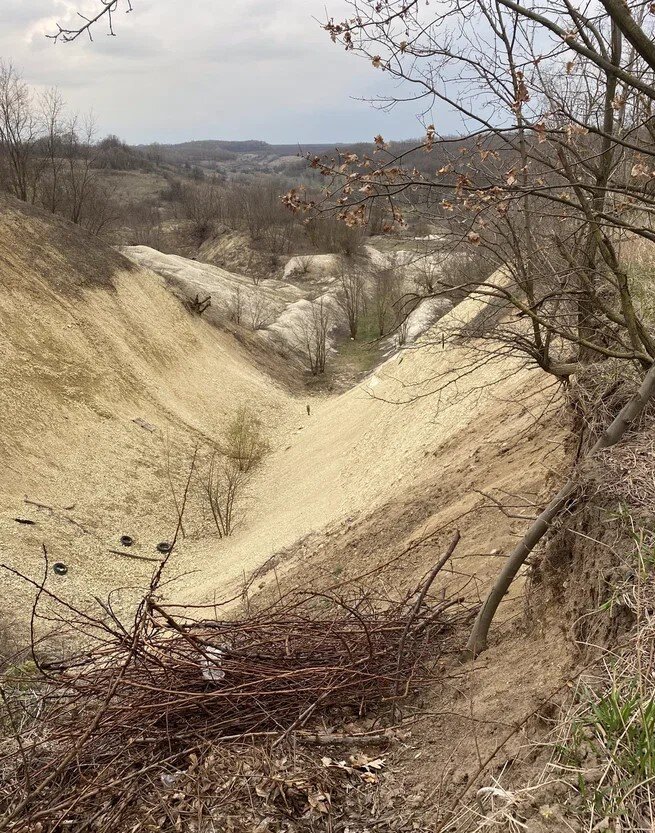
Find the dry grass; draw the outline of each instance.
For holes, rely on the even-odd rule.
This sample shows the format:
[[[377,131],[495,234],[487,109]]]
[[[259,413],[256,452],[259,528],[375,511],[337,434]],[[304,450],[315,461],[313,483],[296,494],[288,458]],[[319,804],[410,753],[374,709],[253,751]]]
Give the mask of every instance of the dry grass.
[[[624,522],[634,545],[634,565],[632,580],[615,589],[615,597],[608,604],[619,603],[631,609],[637,623],[631,637],[624,646],[606,648],[594,672],[583,675],[577,687],[573,704],[560,728],[552,768],[571,785],[573,803],[577,808],[583,830],[628,830],[634,833],[651,833],[655,823],[655,702],[652,683],[655,670],[655,619],[653,603],[655,599],[655,538],[651,532],[636,527],[630,515],[625,515]]]
[[[642,380],[638,372],[621,361],[608,360],[601,362],[587,365],[576,374],[575,382],[567,391],[569,405],[579,416],[586,438],[586,444],[590,446],[613,420],[625,405],[636,393]],[[640,423],[636,426],[636,430],[641,429],[646,421],[654,413],[652,406],[645,410]]]
[[[653,289],[655,273],[655,245],[650,241],[643,238],[634,238],[623,244],[622,251],[630,281],[632,294],[639,308],[640,313],[646,322],[651,324],[655,322],[655,293]]]
[[[591,497],[598,496],[640,510],[655,514],[655,406],[651,404],[645,410],[638,423],[623,439],[621,443],[596,455],[581,472],[587,493]],[[569,400],[580,420],[583,431],[582,440],[585,447],[591,446],[638,389],[640,380],[636,371],[626,373],[626,368],[617,362],[609,361],[587,366],[577,377],[575,383],[567,392]]]
[[[2,244],[0,255],[3,289],[38,268],[40,279],[45,286],[64,296],[80,297],[82,290],[94,288],[113,289],[117,273],[135,271],[134,265],[117,252],[77,226],[63,219],[30,206],[4,194],[0,194],[0,240]]]
[[[580,668],[549,737],[538,746],[526,747],[522,756],[526,761],[546,755],[546,763],[532,780],[518,788],[503,784],[517,780],[513,772],[478,793],[476,803],[463,809],[454,828],[458,833],[494,830],[510,833],[526,830],[537,833],[570,832],[652,833],[655,826],[655,700],[652,683],[655,672],[655,534],[639,526],[630,512],[622,510],[619,517],[626,542],[626,558],[631,559],[631,569],[611,589],[611,596],[598,610],[586,612],[590,616],[607,616],[614,605],[629,609],[635,626],[618,644],[583,646],[592,659]]]
[[[655,517],[655,419],[651,418],[639,433],[633,432],[619,447],[604,452],[593,466],[590,476],[599,493],[616,501],[643,511]]]

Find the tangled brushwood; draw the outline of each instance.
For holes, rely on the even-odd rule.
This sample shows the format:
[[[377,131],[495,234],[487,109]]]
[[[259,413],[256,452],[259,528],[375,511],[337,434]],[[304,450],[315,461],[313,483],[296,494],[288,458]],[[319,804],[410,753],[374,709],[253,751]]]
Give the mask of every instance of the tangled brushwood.
[[[583,440],[587,446],[592,445],[636,392],[640,383],[639,374],[633,369],[627,369],[614,359],[586,365],[565,392],[569,406],[578,419],[583,435]],[[652,406],[641,416],[642,423]],[[634,430],[641,428],[641,422],[634,426]]]
[[[37,667],[12,687],[6,677],[0,713],[6,738],[0,762],[0,830],[50,831],[253,830],[268,817],[281,830],[345,829],[348,821],[332,810],[331,796],[376,782],[376,763],[365,755],[351,755],[386,738],[400,703],[409,703],[416,692],[434,676],[435,661],[455,647],[457,625],[472,615],[458,600],[431,599],[426,591],[430,580],[401,601],[377,598],[369,591],[351,588],[347,594],[296,592],[259,611],[247,611],[235,620],[175,617],[150,594],[141,604],[129,630],[109,615],[99,619],[84,618],[74,623],[91,648],[54,668]],[[366,716],[376,722],[372,735],[344,736],[344,726]],[[332,766],[324,745],[344,742],[351,762]]]
[[[655,406],[651,403],[644,410],[636,424],[628,431],[620,444],[604,450],[583,466],[581,472],[586,494],[590,497],[598,496],[651,514],[655,513]],[[634,394],[639,385],[638,374],[625,372],[617,362],[609,361],[588,366],[568,391],[568,397],[583,426],[583,440],[588,446],[593,443]]]
[[[621,504],[630,506],[647,514],[652,518],[655,514],[655,419],[651,418],[647,424],[646,429],[629,435],[619,448],[609,450],[600,457],[601,471],[595,471],[592,476],[599,492]]]

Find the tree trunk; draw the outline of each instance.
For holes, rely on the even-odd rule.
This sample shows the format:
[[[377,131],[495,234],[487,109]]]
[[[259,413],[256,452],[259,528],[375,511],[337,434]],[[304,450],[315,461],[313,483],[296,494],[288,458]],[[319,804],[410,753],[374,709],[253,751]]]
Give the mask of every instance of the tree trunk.
[[[558,517],[578,488],[577,478],[575,472],[534,522],[524,537],[512,552],[485,601],[475,621],[466,649],[471,655],[476,656],[486,649],[489,629],[498,608],[519,570],[535,547],[549,529],[553,521]],[[655,364],[653,364],[645,376],[637,393],[633,396],[603,433],[585,458],[588,459],[599,451],[613,446],[620,441],[628,429],[643,412],[650,400],[655,397]]]

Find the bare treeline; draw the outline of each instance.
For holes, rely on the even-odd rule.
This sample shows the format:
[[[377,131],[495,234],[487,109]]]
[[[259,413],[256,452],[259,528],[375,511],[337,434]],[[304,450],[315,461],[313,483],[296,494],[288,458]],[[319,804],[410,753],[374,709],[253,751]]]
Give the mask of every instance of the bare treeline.
[[[94,233],[101,233],[116,217],[118,210],[107,187],[98,180],[97,170],[104,167],[115,167],[118,153],[136,158],[121,141],[112,136],[98,144],[93,118],[68,112],[61,96],[55,88],[37,95],[11,65],[0,62],[0,186],[19,199],[63,216]]]
[[[246,232],[254,248],[281,256],[300,251],[310,253],[340,253],[350,257],[358,253],[367,235],[382,232],[382,212],[374,212],[366,229],[350,228],[333,216],[315,217],[305,221],[288,211],[280,196],[291,186],[288,180],[270,176],[246,177],[227,182],[220,176],[181,178],[171,178],[165,196],[168,201],[177,205],[182,218],[191,221],[193,234],[197,242],[201,243],[211,237],[221,226]]]

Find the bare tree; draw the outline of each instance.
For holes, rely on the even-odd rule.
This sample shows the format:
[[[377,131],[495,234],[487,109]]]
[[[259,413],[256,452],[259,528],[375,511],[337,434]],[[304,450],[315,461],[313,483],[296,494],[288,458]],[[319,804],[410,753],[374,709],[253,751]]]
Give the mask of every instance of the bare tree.
[[[410,98],[442,103],[459,114],[469,133],[457,138],[441,136],[428,124],[422,141],[396,152],[378,135],[372,155],[343,154],[336,160],[311,160],[329,185],[329,195],[318,211],[334,206],[348,227],[365,227],[372,206],[386,206],[389,226],[402,226],[406,209],[421,213],[427,225],[445,228],[452,251],[467,247],[504,266],[502,275],[466,276],[467,285],[504,311],[489,334],[489,349],[523,358],[565,383],[590,364],[611,360],[630,374],[639,367],[643,389],[610,432],[615,442],[653,394],[652,376],[655,359],[655,335],[621,255],[623,242],[637,237],[654,243],[652,182],[655,178],[655,132],[652,119],[655,73],[654,19],[644,4],[631,0],[608,0],[583,6],[563,0],[537,6],[518,0],[462,0],[447,4],[425,4],[415,0],[355,0],[351,17],[325,26],[332,38],[406,86]],[[473,653],[484,648],[490,621],[516,572],[568,501],[557,496],[517,549],[486,602],[470,642]],[[452,292],[445,277],[430,277],[432,296]],[[286,199],[291,209],[316,211],[295,192]],[[431,155],[430,169],[421,161]]]
[[[337,280],[339,288],[337,295],[337,301],[345,316],[351,339],[357,339],[359,324],[365,301],[365,280],[363,272],[354,264],[344,260],[340,264],[340,269]]]
[[[88,17],[78,12],[78,16],[85,22],[77,26],[57,25],[56,33],[48,36],[55,41],[72,42],[83,34],[88,35],[89,39],[93,41],[93,28],[101,20],[106,20],[109,34],[114,36],[114,16],[120,10],[129,14],[133,9],[131,0],[98,0],[97,12]]]
[[[178,198],[183,210],[183,215],[193,223],[193,233],[198,243],[202,243],[213,235],[215,224],[225,216],[225,196],[216,179],[213,177],[199,183],[188,182],[179,184]]]
[[[425,243],[419,255],[411,265],[413,276],[418,292],[423,295],[429,295],[433,294],[439,290],[439,281],[442,276],[443,268],[443,259],[440,259],[435,253],[434,248]]]
[[[255,254],[253,251],[249,251],[248,255],[246,272],[250,277],[254,286],[257,287],[262,283],[264,276],[259,265],[255,263]]]
[[[228,312],[229,320],[238,325],[241,325],[243,314],[243,300],[241,287],[237,286],[235,291],[228,305]]]
[[[234,531],[240,508],[249,482],[254,471],[260,464],[270,449],[261,421],[247,408],[242,408],[237,411],[229,422],[222,438],[212,452],[204,485],[208,498],[210,509],[220,538],[229,537]]]
[[[654,237],[642,220],[651,200],[633,180],[649,172],[635,158],[635,150],[650,154],[649,116],[632,101],[630,122],[623,115],[628,103],[616,98],[613,78],[629,74],[640,95],[650,69],[636,73],[632,52],[621,56],[616,29],[601,19],[589,22],[590,40],[602,42],[585,72],[569,68],[568,53],[579,45],[568,36],[555,44],[547,58],[534,52],[536,34],[570,32],[536,19],[517,3],[476,0],[437,10],[399,1],[378,6],[372,2],[358,3],[355,19],[326,25],[332,36],[400,79],[417,84],[426,94],[455,107],[472,126],[472,137],[455,140],[441,139],[430,125],[423,142],[395,157],[380,136],[375,143],[380,160],[344,153],[334,166],[315,159],[312,164],[332,183],[332,195],[347,226],[365,226],[372,205],[389,205],[391,223],[402,223],[402,202],[410,192],[427,219],[450,224],[450,240],[492,252],[495,260],[505,263],[511,277],[510,286],[488,285],[489,293],[510,303],[530,322],[530,334],[508,333],[510,347],[560,379],[568,379],[582,363],[609,356],[639,362],[647,369],[655,355],[655,346],[631,298],[629,283],[618,262],[616,247],[621,234],[629,232]],[[408,166],[419,151],[433,153],[436,146],[447,160],[434,178]],[[568,79],[574,71],[594,87],[584,97]],[[617,69],[609,70],[603,54],[614,49]],[[486,107],[471,108],[471,95],[478,94]],[[432,209],[434,192],[444,195],[437,209]],[[369,34],[378,26],[385,32],[378,40]],[[518,65],[535,67],[530,79]],[[406,31],[415,32],[415,42],[405,41]],[[538,206],[539,234],[534,233]],[[631,207],[639,200],[641,213]],[[560,13],[570,16],[564,3]],[[565,82],[553,82],[565,73]],[[448,291],[442,284],[434,292]],[[638,134],[648,140],[640,145]]]
[[[18,198],[27,202],[38,203],[51,212],[62,214],[96,234],[102,233],[116,217],[117,212],[109,190],[98,183],[95,169],[96,157],[95,132],[92,118],[80,119],[76,116],[65,120],[64,103],[57,89],[49,90],[36,99],[29,87],[20,77],[11,65],[0,63],[0,157],[5,188]]]
[[[409,320],[408,316],[404,316],[400,322],[397,329],[397,339],[398,347],[403,347],[407,342],[409,334]]]
[[[60,173],[62,180],[63,196],[59,208],[72,222],[85,228],[92,233],[98,235],[104,232],[119,217],[120,209],[114,201],[111,188],[100,181],[97,168],[97,146],[95,142],[96,131],[94,119],[91,115],[81,118],[75,114],[68,121],[61,139],[63,163]]]
[[[163,243],[163,237],[162,220],[159,205],[147,202],[137,202],[128,206],[123,212],[122,219],[129,228],[131,245],[146,245],[156,249],[161,247]]]
[[[309,303],[308,315],[304,316],[297,328],[299,341],[312,375],[316,376],[325,373],[327,358],[327,339],[332,323],[332,311],[329,303],[323,295]]]
[[[41,106],[44,134],[43,140],[44,166],[44,174],[41,186],[41,204],[53,213],[57,212],[61,204],[63,196],[63,187],[62,183],[64,163],[63,146],[63,139],[64,127],[63,123],[64,103],[62,96],[56,88],[51,88],[42,95]]]
[[[0,62],[0,144],[2,152],[6,159],[8,184],[9,189],[15,196],[24,201],[34,201],[36,193],[35,158],[35,146],[39,137],[39,124],[36,115],[31,91],[28,86],[20,77],[12,65]]]
[[[92,234],[99,235],[108,234],[120,218],[122,210],[120,204],[117,203],[113,189],[100,183],[94,178],[88,184],[82,213],[80,217],[80,225]]]
[[[230,536],[234,530],[237,500],[246,481],[246,476],[237,468],[226,463],[219,453],[215,452],[211,458],[206,483],[206,488],[209,504],[219,537],[224,538]]]
[[[294,272],[303,276],[309,275],[311,271],[312,261],[312,257],[308,255],[304,255],[294,258],[295,263],[295,267]]]
[[[256,290],[250,292],[247,303],[247,307],[251,329],[256,330],[263,329],[270,325],[272,318],[272,310],[270,298],[261,291]]]
[[[260,464],[270,449],[270,445],[261,421],[252,410],[246,407],[240,407],[228,425],[221,443],[221,450],[224,456],[240,471],[248,473]]]
[[[402,281],[398,271],[392,266],[378,268],[373,270],[371,281],[372,287],[371,303],[374,311],[378,337],[383,337],[389,330],[394,328],[398,322],[400,311],[397,306],[402,294]]]
[[[330,215],[309,216],[305,224],[305,230],[311,244],[317,252],[342,254],[348,257],[354,257],[360,252],[365,236],[364,228],[353,226],[349,226]]]

